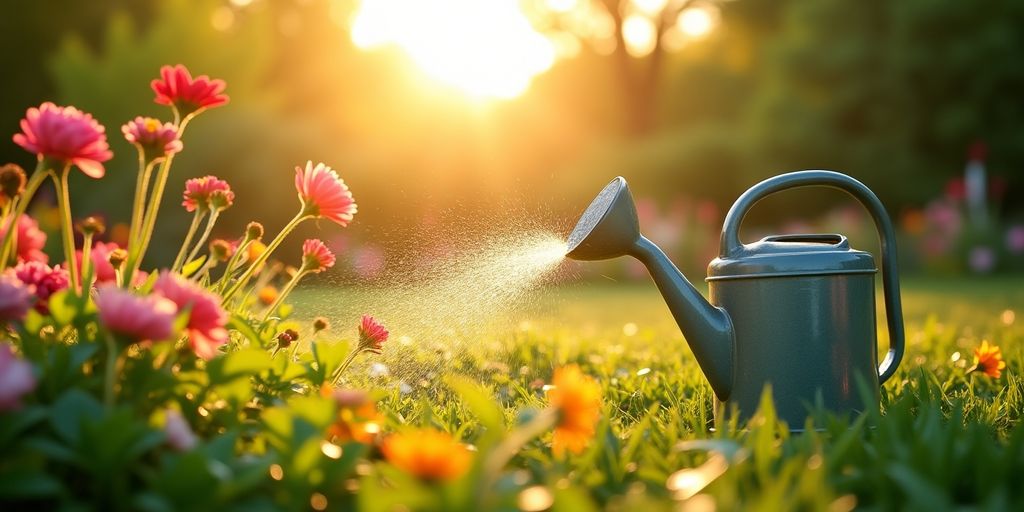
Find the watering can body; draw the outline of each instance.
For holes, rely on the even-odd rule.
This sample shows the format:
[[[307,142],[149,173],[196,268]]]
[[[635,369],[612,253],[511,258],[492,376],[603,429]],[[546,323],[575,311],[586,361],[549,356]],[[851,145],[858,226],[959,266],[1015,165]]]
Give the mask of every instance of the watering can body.
[[[734,419],[744,422],[756,412],[763,390],[769,385],[778,416],[794,430],[801,430],[812,407],[817,406],[839,413],[861,411],[878,407],[879,386],[895,372],[903,353],[904,334],[896,262],[895,232],[882,205],[868,188],[849,176],[829,171],[799,171],[764,180],[743,194],[728,212],[723,228],[720,253],[708,266],[709,299],[705,299],[657,246],[641,235],[631,197],[622,178],[617,178],[595,199],[569,237],[568,257],[585,260],[604,259],[621,255],[635,256],[648,268],[715,393],[715,424]],[[763,197],[786,189],[807,186],[822,186],[843,189],[862,203],[875,221],[882,251],[881,269],[890,347],[880,366],[877,362],[875,291],[876,261],[871,254],[853,249],[845,237],[837,234],[771,236],[747,245],[739,241],[739,227],[750,208]]]

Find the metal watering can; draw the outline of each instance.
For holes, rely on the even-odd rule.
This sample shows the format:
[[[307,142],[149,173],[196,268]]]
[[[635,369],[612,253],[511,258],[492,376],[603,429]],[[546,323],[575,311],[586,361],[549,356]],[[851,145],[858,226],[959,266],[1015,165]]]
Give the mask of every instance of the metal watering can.
[[[873,192],[856,179],[833,171],[811,170],[784,174],[762,181],[741,195],[729,210],[722,230],[720,255],[708,265],[709,300],[704,299],[657,245],[641,235],[634,203],[624,179],[619,176],[606,186],[588,207],[569,236],[567,257],[579,260],[604,260],[629,254],[642,262],[651,274],[714,391],[716,426],[738,414],[740,422],[749,419],[757,409],[764,386],[770,383],[777,415],[797,431],[803,426],[812,403],[836,412],[861,411],[878,407],[878,387],[894,374],[903,355],[905,338],[898,281],[895,233],[883,206]],[[838,188],[852,195],[870,212],[880,236],[882,278],[890,347],[880,366],[877,361],[874,275],[877,271],[872,254],[851,248],[846,237],[838,234],[776,235],[746,245],[739,240],[739,226],[750,208],[766,195],[804,185]],[[873,396],[865,396],[858,388],[858,379],[868,384]]]

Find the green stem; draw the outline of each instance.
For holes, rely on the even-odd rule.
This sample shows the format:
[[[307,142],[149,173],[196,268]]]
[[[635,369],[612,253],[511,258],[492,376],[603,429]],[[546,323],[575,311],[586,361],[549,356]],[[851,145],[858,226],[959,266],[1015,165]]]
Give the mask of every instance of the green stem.
[[[117,347],[115,342],[108,334],[105,338],[107,353],[104,381],[104,402],[105,406],[108,410],[113,408],[115,402],[114,391],[116,380]]]
[[[128,281],[133,276],[140,266],[152,237],[153,231],[172,162],[174,154],[167,156],[158,170],[154,187],[145,212],[142,228],[138,235],[138,239],[135,247],[131,247],[125,273],[124,280]]]
[[[55,173],[53,177],[57,192],[58,209],[61,215],[61,227],[66,263],[70,278],[72,290],[80,290],[80,285],[77,262],[75,258],[75,248],[70,203],[68,180],[70,168],[68,164],[60,173],[59,178]]]
[[[532,439],[555,426],[558,421],[558,410],[549,408],[542,410],[539,414],[524,425],[515,429],[495,448],[486,459],[484,467],[485,481],[485,488],[489,488],[497,479],[501,471],[522,447]]]
[[[281,231],[267,247],[259,257],[254,260],[236,282],[224,295],[222,300],[222,304],[226,304],[230,298],[242,288],[248,281],[259,267],[268,259],[270,254],[279,246],[284,239],[297,225],[311,216],[304,210],[298,213]]]
[[[357,346],[335,371],[330,380],[330,383],[332,387],[336,386],[338,381],[344,372],[351,364],[354,360],[363,350],[357,344]]]
[[[92,277],[90,274],[90,269],[92,260],[91,255],[93,233],[84,233],[83,238],[81,272],[83,283],[82,285],[83,295],[87,294],[92,285]]]
[[[197,230],[202,218],[204,215],[204,208],[197,208],[187,233],[171,268],[175,272],[179,272],[186,261],[185,256],[187,250]]]
[[[237,248],[229,259],[227,263],[223,274],[214,288],[218,293],[222,293],[226,287],[232,274],[233,274],[240,255],[247,251],[253,242],[253,240],[246,240]]]
[[[129,235],[129,247],[134,247],[138,242],[139,232],[141,229],[144,216],[144,210],[146,196],[152,172],[155,162],[146,163],[144,151],[139,148],[139,167],[137,177]]]
[[[48,176],[48,172],[44,171],[44,160],[40,159],[32,176],[28,181],[25,189],[19,198],[17,204],[13,209],[13,213],[10,217],[9,225],[0,244],[0,270],[6,268],[10,259],[12,249],[13,241],[16,235],[17,220],[24,214],[36,191]]]
[[[274,302],[269,307],[266,311],[260,323],[266,323],[274,312],[284,301],[287,296],[295,287],[298,283],[300,279],[308,273],[308,270],[304,264],[290,281],[286,285],[278,295]]]
[[[212,209],[205,229],[201,236],[186,259],[186,261],[191,261],[196,258],[211,233],[220,213],[219,210]]]

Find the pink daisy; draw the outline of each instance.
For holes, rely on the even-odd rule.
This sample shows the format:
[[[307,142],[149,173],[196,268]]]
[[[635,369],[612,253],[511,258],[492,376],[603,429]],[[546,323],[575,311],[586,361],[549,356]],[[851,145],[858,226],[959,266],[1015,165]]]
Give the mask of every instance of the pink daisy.
[[[182,117],[202,109],[216,107],[227,103],[230,99],[223,92],[226,87],[225,81],[218,79],[211,79],[206,75],[201,75],[193,79],[191,74],[185,66],[179,64],[175,66],[163,66],[160,71],[161,79],[154,79],[151,83],[151,87],[156,94],[154,101],[159,104],[176,107]]]
[[[379,354],[382,350],[382,344],[388,339],[389,333],[385,327],[370,315],[363,315],[359,329],[359,347]]]
[[[162,123],[155,118],[139,116],[122,126],[122,132],[127,140],[138,147],[148,162],[163,157],[182,151],[183,147],[177,128],[171,123]]]
[[[32,287],[36,298],[35,309],[42,314],[49,314],[48,301],[51,295],[69,287],[69,274],[61,265],[51,267],[44,263],[36,261],[21,262],[12,269],[13,275],[26,286]]]
[[[0,275],[0,322],[5,324],[11,321],[18,321],[22,320],[34,302],[32,290],[14,277],[8,274],[6,275]]]
[[[3,343],[0,347],[0,411],[18,410],[21,406],[21,398],[35,389],[36,381],[31,364],[17,356],[10,345]]]
[[[305,168],[296,167],[295,185],[305,212],[316,217],[326,218],[344,227],[348,225],[357,211],[357,207],[350,191],[347,186],[334,170],[322,163],[313,166],[312,162],[308,161]]]
[[[186,328],[191,345],[198,356],[208,360],[217,356],[217,348],[228,341],[228,334],[225,328],[228,317],[227,313],[220,307],[220,297],[205,290],[197,284],[168,271],[163,271],[155,282],[153,290],[174,302],[180,310],[189,310],[189,316]]]
[[[39,229],[38,223],[31,217],[27,215],[23,215],[18,218],[16,229],[15,240],[17,247],[17,252],[16,257],[18,262],[27,261],[36,261],[44,263],[48,261],[48,256],[42,251],[47,240],[47,235]],[[0,227],[0,240],[6,235],[6,224]]]
[[[303,256],[303,265],[308,272],[319,273],[335,265],[336,260],[335,256],[320,239],[307,239],[303,244],[302,248]]]
[[[187,180],[183,197],[183,205],[187,211],[192,212],[200,208],[222,210],[231,206],[235,196],[228,183],[212,175],[199,178],[194,178]]]
[[[13,136],[13,141],[28,151],[39,156],[75,165],[91,178],[102,178],[106,172],[103,163],[113,157],[107,142],[104,128],[89,114],[83,112],[74,107],[59,107],[49,101],[36,108],[29,108],[21,124],[22,132]]]
[[[174,302],[160,295],[141,297],[109,283],[99,288],[95,299],[100,323],[110,331],[134,342],[158,341],[170,339],[174,336],[174,323],[178,309]]]

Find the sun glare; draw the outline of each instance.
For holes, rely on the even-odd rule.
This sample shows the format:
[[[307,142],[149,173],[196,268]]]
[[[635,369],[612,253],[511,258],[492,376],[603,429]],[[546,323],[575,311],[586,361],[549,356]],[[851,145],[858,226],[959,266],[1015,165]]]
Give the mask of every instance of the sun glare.
[[[680,31],[687,36],[694,38],[702,37],[708,34],[714,28],[715,18],[712,12],[705,8],[699,7],[694,7],[685,9],[679,13],[677,20],[677,26]]]
[[[535,30],[516,2],[497,0],[371,0],[362,2],[354,18],[351,33],[352,42],[361,49],[370,49],[386,45],[397,45],[426,74],[441,82],[463,91],[471,96],[487,98],[513,98],[525,92],[534,76],[547,70],[554,64],[556,54],[553,42]]]

